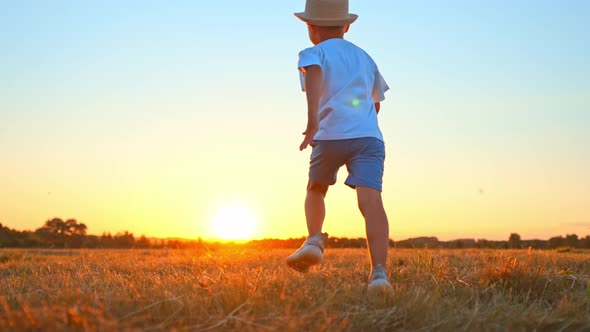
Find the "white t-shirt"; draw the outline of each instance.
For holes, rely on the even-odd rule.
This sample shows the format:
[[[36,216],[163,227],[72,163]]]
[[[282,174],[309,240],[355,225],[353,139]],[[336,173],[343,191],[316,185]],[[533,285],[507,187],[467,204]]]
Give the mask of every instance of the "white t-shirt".
[[[389,88],[379,72],[375,63],[367,53],[352,43],[340,38],[333,38],[325,41],[300,52],[298,64],[302,89],[305,92],[305,67],[316,65],[321,67],[323,75],[319,105],[319,130],[313,139],[320,140],[333,140],[366,137],[374,137],[383,141],[383,137],[378,125],[377,114],[374,104],[385,99],[384,94]]]

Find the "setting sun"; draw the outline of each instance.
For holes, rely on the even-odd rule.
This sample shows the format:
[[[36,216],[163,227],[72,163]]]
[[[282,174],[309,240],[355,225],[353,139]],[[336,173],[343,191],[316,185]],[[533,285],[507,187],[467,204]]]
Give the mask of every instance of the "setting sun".
[[[220,207],[212,217],[210,226],[213,231],[215,238],[222,240],[244,240],[251,239],[255,233],[258,225],[258,220],[252,209],[244,205],[238,204],[233,204]]]

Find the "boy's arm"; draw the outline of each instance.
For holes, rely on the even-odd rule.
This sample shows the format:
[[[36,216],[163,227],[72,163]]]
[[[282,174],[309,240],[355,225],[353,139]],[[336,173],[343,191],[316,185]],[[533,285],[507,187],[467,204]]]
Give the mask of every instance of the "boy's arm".
[[[323,75],[321,67],[317,65],[313,65],[305,68],[305,87],[308,109],[308,117],[306,130],[302,134],[306,136],[300,146],[300,151],[305,149],[307,146],[312,144],[313,139],[319,128],[319,102],[321,91],[322,74]]]
[[[375,105],[376,113],[378,114],[380,110],[380,102],[376,102]]]

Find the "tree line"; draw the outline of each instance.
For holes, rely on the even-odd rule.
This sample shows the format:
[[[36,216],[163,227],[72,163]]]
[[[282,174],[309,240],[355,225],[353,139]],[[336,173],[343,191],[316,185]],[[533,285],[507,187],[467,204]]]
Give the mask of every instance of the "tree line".
[[[177,239],[162,239],[148,238],[143,235],[137,237],[132,233],[126,231],[113,234],[106,232],[100,235],[87,235],[88,226],[73,219],[52,218],[47,220],[43,226],[33,231],[20,231],[4,226],[0,223],[0,248],[117,248],[121,249],[132,248],[176,248],[180,249],[201,248],[213,249],[223,245],[219,243],[204,242],[200,239],[195,240]],[[389,245],[394,248],[447,248],[452,249],[475,248],[510,249],[528,248],[539,249],[554,249],[561,248],[590,249],[590,235],[580,238],[575,234],[569,234],[565,236],[556,236],[546,240],[533,239],[529,240],[523,240],[518,233],[511,233],[507,240],[496,241],[481,239],[460,239],[448,241],[440,241],[435,237],[420,237],[397,241],[390,240]],[[262,249],[275,248],[296,248],[300,246],[304,238],[253,240],[240,245],[245,247]],[[366,248],[366,238],[347,238],[329,237],[327,247],[334,248]]]
[[[561,236],[554,236],[547,240],[535,239],[523,240],[519,234],[515,233],[511,233],[507,240],[502,240],[498,241],[482,239],[459,239],[448,241],[440,241],[435,237],[422,237],[409,239],[395,242],[394,246],[401,248],[448,248],[452,249],[473,248],[510,249],[525,249],[529,248],[538,249],[555,249],[562,248],[585,249],[590,249],[590,235],[580,238],[575,234],[567,234],[565,237]]]
[[[46,221],[44,225],[34,231],[20,231],[4,226],[0,223],[0,248],[109,248],[116,249],[139,248],[194,248],[204,246],[203,240],[197,240],[154,239],[143,236],[136,237],[133,233],[126,231],[114,234],[107,232],[100,235],[91,235],[87,234],[87,227],[84,223],[80,223],[75,219],[68,219],[64,221],[60,218],[53,218]]]

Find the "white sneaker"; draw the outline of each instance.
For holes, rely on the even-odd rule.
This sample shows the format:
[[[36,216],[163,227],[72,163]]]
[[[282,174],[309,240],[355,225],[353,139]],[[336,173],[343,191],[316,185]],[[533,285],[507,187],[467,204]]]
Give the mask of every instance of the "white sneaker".
[[[368,288],[368,295],[369,301],[374,304],[381,305],[387,305],[392,303],[394,292],[389,280],[387,276],[386,270],[381,264],[377,264],[373,269],[371,274],[370,281]]]
[[[307,272],[311,266],[321,263],[323,256],[324,247],[328,237],[328,233],[322,233],[308,237],[301,247],[296,252],[289,256],[286,260],[287,265],[296,270],[303,273]]]

